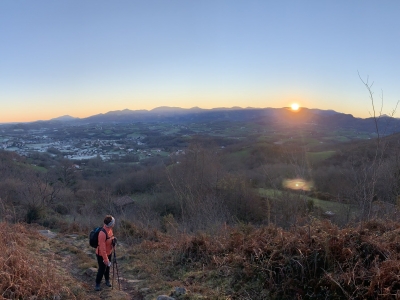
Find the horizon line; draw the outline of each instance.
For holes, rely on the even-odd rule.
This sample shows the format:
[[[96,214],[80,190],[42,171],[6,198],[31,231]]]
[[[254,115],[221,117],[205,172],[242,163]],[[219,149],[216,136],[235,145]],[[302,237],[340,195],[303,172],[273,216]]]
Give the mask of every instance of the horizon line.
[[[173,109],[190,110],[197,109],[206,111],[209,110],[235,110],[235,109],[239,110],[262,109],[291,109],[291,106],[277,107],[241,107],[237,106],[227,107],[202,108],[198,106],[187,108],[178,107],[174,106],[159,106],[151,109],[137,109],[135,110],[127,108],[118,110],[111,110],[104,113],[98,113],[94,114],[84,117],[75,117],[68,114],[48,119],[41,119],[30,121],[18,121],[4,122],[0,122],[0,125],[5,125],[20,124],[40,122],[56,121],[64,117],[79,120],[89,118],[94,116],[103,115],[110,113],[116,112],[131,111],[131,112],[140,111],[150,112],[159,109]],[[303,109],[312,110],[331,111],[344,114],[348,113],[339,112],[333,109],[329,109],[311,108],[300,106],[299,110]],[[347,114],[354,116],[353,114]],[[366,119],[365,117],[360,119]]]

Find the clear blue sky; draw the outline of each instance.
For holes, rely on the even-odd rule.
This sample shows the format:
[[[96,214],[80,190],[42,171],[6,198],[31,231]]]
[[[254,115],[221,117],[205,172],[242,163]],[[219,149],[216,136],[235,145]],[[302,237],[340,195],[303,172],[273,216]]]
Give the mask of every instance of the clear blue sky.
[[[151,109],[159,106],[202,107],[283,107],[295,102],[310,108],[332,109],[359,117],[367,117],[372,110],[367,92],[358,76],[358,71],[365,80],[369,75],[379,105],[382,90],[384,101],[383,113],[389,113],[400,98],[400,1],[333,0],[271,1],[219,1],[176,1],[42,0],[29,1],[1,0],[0,5],[0,122],[27,121],[52,118],[67,114],[76,117],[84,117],[113,110],[128,109]]]

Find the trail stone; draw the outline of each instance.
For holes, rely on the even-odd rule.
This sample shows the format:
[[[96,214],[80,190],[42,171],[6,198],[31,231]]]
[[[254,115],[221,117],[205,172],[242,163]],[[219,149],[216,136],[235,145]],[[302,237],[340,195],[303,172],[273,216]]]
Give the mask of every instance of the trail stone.
[[[175,298],[170,297],[166,295],[159,295],[157,298],[157,300],[175,300]]]
[[[86,269],[85,274],[89,276],[94,276],[96,275],[98,270],[96,270],[98,269],[93,267],[91,268]]]
[[[137,283],[143,282],[143,280],[133,279],[128,279],[127,282],[128,283],[136,284]]]
[[[144,293],[148,293],[150,290],[150,288],[143,288],[139,290],[141,291],[139,292]]]
[[[72,239],[76,239],[80,236],[76,234],[71,234],[67,236]]]
[[[38,232],[42,235],[48,238],[53,238],[57,236],[57,234],[49,230],[39,230]]]
[[[178,297],[182,295],[185,295],[187,291],[186,288],[182,287],[175,287],[175,290],[171,296],[175,296]]]

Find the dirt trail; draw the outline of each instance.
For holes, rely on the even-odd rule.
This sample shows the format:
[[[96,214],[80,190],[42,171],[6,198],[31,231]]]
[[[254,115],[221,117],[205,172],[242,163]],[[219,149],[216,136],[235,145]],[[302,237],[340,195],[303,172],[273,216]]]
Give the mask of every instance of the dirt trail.
[[[112,266],[110,272],[110,281],[113,281],[115,287],[111,288],[106,286],[103,279],[101,286],[101,291],[94,291],[95,277],[97,273],[97,262],[95,256],[95,250],[89,246],[87,237],[80,236],[75,234],[69,235],[56,234],[47,230],[43,230],[39,233],[46,237],[47,251],[54,254],[55,257],[54,262],[59,266],[60,270],[66,270],[76,281],[76,288],[83,289],[79,294],[83,293],[80,299],[86,299],[93,300],[97,299],[114,300],[140,300],[145,299],[139,289],[139,284],[143,284],[143,282],[134,278],[130,278],[121,269],[121,263],[117,260],[119,272],[119,286],[116,268],[114,274],[114,281],[113,278],[113,271]],[[123,245],[116,251],[123,253]]]

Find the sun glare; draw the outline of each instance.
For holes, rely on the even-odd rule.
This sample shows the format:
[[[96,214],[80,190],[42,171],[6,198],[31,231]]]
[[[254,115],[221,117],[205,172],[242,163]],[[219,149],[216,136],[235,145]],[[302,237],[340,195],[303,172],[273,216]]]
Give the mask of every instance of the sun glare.
[[[291,109],[295,111],[299,109],[299,104],[295,103],[294,102],[291,106]]]

